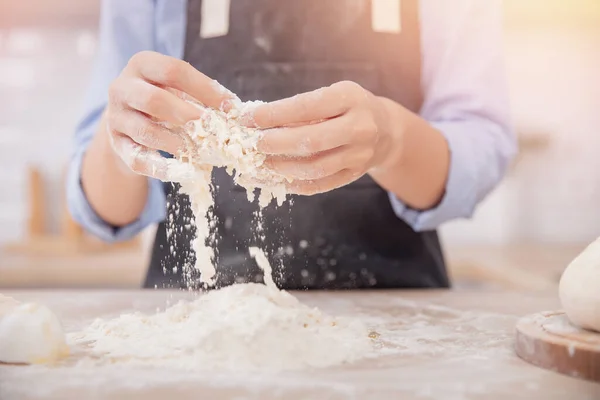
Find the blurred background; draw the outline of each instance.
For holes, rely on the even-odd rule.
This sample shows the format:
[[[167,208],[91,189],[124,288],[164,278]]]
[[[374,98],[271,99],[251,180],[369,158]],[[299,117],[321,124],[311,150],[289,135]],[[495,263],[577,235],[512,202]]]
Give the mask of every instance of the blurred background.
[[[442,229],[450,270],[459,288],[481,285],[537,290],[554,290],[564,266],[588,243],[600,235],[600,63],[600,0],[505,0],[505,45],[514,119],[519,134],[520,152],[503,184],[480,206],[473,220],[450,223]],[[78,118],[96,46],[99,0],[0,0],[0,287],[138,287],[145,273],[152,229],[133,241],[117,246],[106,246],[86,236],[68,217],[64,198],[63,176],[71,151],[71,138]]]

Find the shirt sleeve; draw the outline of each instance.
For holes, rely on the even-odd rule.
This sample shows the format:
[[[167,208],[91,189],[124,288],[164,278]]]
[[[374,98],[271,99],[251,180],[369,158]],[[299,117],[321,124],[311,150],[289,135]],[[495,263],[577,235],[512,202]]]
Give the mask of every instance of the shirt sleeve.
[[[137,52],[154,49],[154,0],[104,0],[102,3],[98,50],[94,64],[91,80],[84,103],[83,115],[74,135],[74,151],[70,163],[66,182],[67,202],[72,217],[88,232],[107,242],[126,240],[134,236],[150,224],[164,220],[166,212],[166,198],[161,182],[149,178],[149,191],[146,205],[138,220],[129,225],[117,228],[108,224],[99,217],[90,205],[81,185],[81,165],[83,156],[93,137],[108,99],[108,87],[126,65],[129,59]]]
[[[393,194],[389,193],[390,200],[395,213],[417,231],[433,230],[449,220],[470,217],[479,203],[487,196],[503,177],[517,150],[516,137],[511,124],[503,54],[502,13],[502,0],[457,0],[442,2],[435,0],[421,0],[422,82],[424,102],[420,115],[442,134],[448,143],[450,154],[450,167],[444,195],[440,203],[434,208],[423,211],[411,209]]]

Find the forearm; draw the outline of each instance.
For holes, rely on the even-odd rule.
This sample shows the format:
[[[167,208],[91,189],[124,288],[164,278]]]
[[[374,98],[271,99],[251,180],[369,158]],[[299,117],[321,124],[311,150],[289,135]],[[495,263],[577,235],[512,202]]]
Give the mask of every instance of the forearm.
[[[84,155],[81,170],[81,184],[89,203],[99,217],[107,223],[116,227],[121,227],[129,224],[138,219],[145,207],[148,196],[148,179],[129,170],[112,149],[106,129],[105,117],[103,116],[99,124],[98,130]]]
[[[396,195],[399,199],[412,208],[422,210],[431,208],[438,204],[444,194],[450,166],[450,154],[448,145],[443,135],[422,118],[389,99],[380,98],[382,106],[386,111],[391,140],[390,144],[393,148],[386,162],[380,167],[370,171],[370,175],[380,186]]]

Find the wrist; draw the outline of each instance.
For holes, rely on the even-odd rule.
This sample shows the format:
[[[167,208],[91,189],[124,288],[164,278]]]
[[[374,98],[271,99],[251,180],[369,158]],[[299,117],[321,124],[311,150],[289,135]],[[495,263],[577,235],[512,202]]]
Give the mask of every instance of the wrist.
[[[386,109],[386,123],[389,127],[387,132],[389,149],[379,166],[369,172],[372,178],[383,188],[394,194],[402,201],[409,206],[416,209],[428,209],[436,205],[441,199],[445,190],[445,185],[449,171],[450,154],[448,145],[443,135],[422,118],[390,100],[385,99],[381,102]]]
[[[383,138],[378,144],[378,153],[381,154],[377,163],[373,168],[374,171],[383,171],[391,169],[396,169],[402,162],[406,139],[406,135],[410,134],[408,127],[407,114],[412,114],[400,105],[386,98],[378,97],[378,108],[381,112],[380,121],[382,121],[379,128]]]
[[[80,179],[83,191],[91,207],[102,220],[108,224],[116,227],[125,226],[138,218],[146,205],[148,189],[148,179],[129,170],[129,169],[112,148],[103,117],[95,134],[83,155],[80,173]]]
[[[110,138],[106,122],[104,115],[100,121],[96,132],[83,156],[81,176],[83,182],[87,176],[94,178],[93,182],[99,179],[104,182],[112,181],[115,182],[126,182],[134,186],[139,186],[145,183],[146,177],[137,174],[129,169],[120,157],[114,150]]]

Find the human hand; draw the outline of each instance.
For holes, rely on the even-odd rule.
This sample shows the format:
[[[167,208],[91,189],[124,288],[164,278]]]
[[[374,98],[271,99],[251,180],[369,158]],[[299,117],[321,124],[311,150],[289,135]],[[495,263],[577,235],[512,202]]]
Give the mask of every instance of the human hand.
[[[131,170],[139,174],[150,176],[165,180],[167,171],[167,160],[156,151],[160,150],[178,156],[188,145],[185,135],[181,134],[183,126],[190,121],[198,119],[202,116],[202,110],[188,101],[198,101],[206,106],[218,109],[228,107],[228,101],[233,99],[234,95],[224,90],[211,79],[198,71],[186,62],[154,52],[144,51],[133,56],[118,78],[110,85],[108,105],[105,112],[106,129],[113,149]]]
[[[267,154],[266,167],[293,179],[288,188],[293,193],[309,195],[325,192],[343,186],[356,180],[369,171],[375,168],[385,167],[389,160],[397,158],[402,147],[401,138],[402,127],[391,127],[389,100],[377,97],[357,84],[345,81],[337,83],[332,86],[259,106],[255,110],[252,123],[258,128],[265,129],[263,138],[259,144],[259,150]]]

